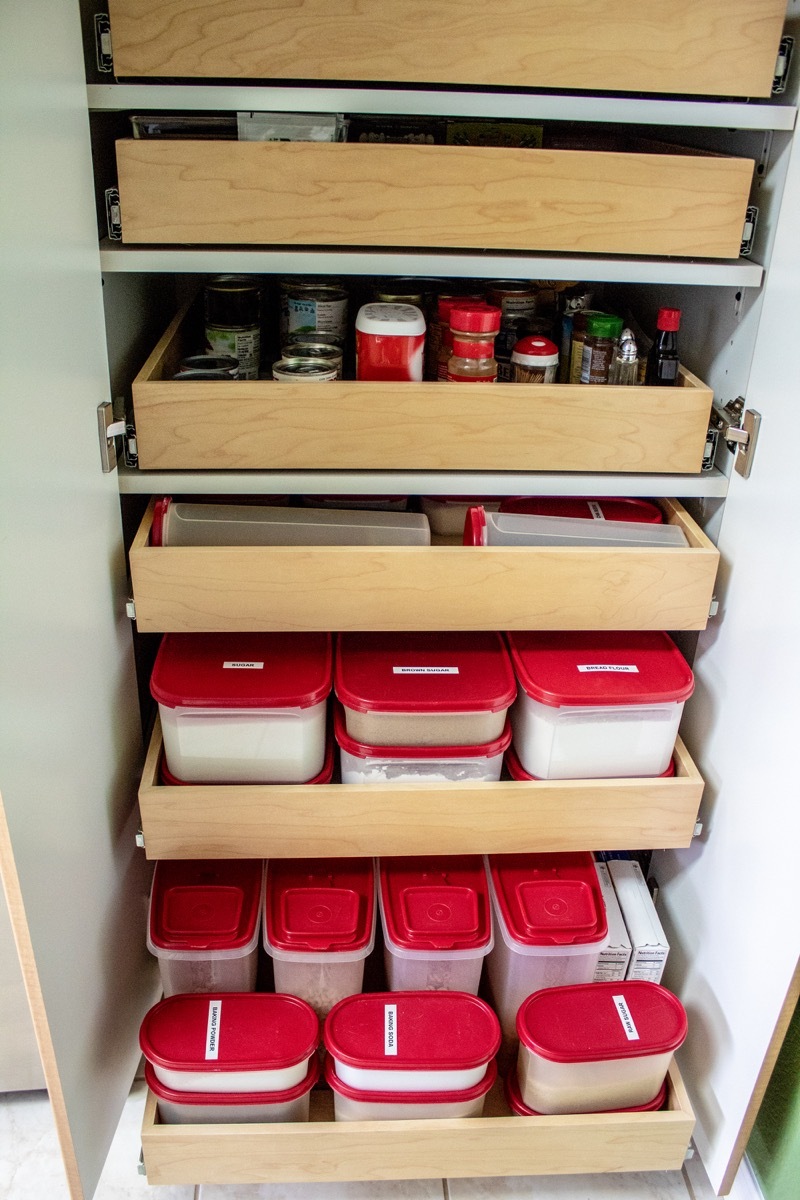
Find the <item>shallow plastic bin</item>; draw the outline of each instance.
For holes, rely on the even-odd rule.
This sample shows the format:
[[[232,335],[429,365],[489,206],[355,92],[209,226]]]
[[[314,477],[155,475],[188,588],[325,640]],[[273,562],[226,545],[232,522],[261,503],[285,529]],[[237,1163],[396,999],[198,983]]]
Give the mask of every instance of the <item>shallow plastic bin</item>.
[[[407,1120],[481,1117],[486,1097],[497,1079],[497,1066],[494,1060],[490,1063],[482,1080],[469,1088],[457,1091],[439,1092],[419,1092],[367,1091],[352,1087],[337,1077],[332,1061],[328,1058],[325,1065],[325,1078],[333,1092],[335,1121],[383,1120]]]
[[[337,638],[334,690],[344,709],[346,732],[351,738],[372,746],[474,746],[488,743],[502,735],[509,706],[517,695],[514,675],[502,635],[492,632],[416,632],[408,633],[342,633]]]
[[[512,742],[504,753],[504,768],[511,780],[523,782],[533,781],[539,778],[525,771],[520,761]],[[666,770],[659,776],[665,778],[674,777],[676,768],[674,758],[671,758]]]
[[[662,1089],[673,1054],[686,1038],[688,1018],[679,999],[659,985],[643,981],[615,981],[555,989],[533,995],[521,1006],[516,1022],[520,1045],[517,1072],[522,1101],[529,1107],[546,1114],[606,1111],[651,1103]]]
[[[332,682],[332,645],[329,633],[178,633],[163,636],[151,677],[151,693],[159,706],[168,771],[185,782],[306,783],[320,774],[325,760],[327,701]]]
[[[425,990],[448,990],[477,994],[484,960],[493,945],[490,904],[485,865],[481,857],[464,855],[380,858],[378,895],[384,938],[384,962],[390,991]]]
[[[542,779],[659,776],[669,768],[685,701],[694,689],[693,673],[673,641],[665,632],[524,632],[507,634],[520,692],[511,714],[514,747],[524,770]]]
[[[177,995],[159,1002],[146,1015],[140,1029],[140,1048],[162,1085],[177,1091],[199,1093],[252,1093],[281,1092],[303,1083],[319,1042],[319,1021],[307,1004],[296,997],[262,993],[201,994],[197,995]]]
[[[159,1081],[149,1063],[145,1065],[145,1078],[148,1086],[156,1097],[161,1121],[166,1124],[195,1124],[218,1123],[227,1124],[250,1123],[305,1122],[309,1120],[311,1091],[319,1079],[320,1069],[317,1057],[311,1059],[305,1079],[294,1087],[282,1091],[262,1093],[218,1093],[184,1092],[169,1088]]]
[[[664,515],[658,505],[645,499],[624,497],[600,498],[539,496],[535,497],[509,497],[502,500],[498,512],[542,516],[587,519],[598,521],[619,521],[652,524],[664,524]]]
[[[322,768],[318,775],[306,781],[309,784],[325,784],[331,782],[335,768],[335,740],[330,730],[326,739],[325,757]],[[160,782],[166,786],[191,786],[190,781],[178,778],[169,770],[163,752],[159,764],[159,774]],[[207,780],[203,783],[213,786],[223,781],[215,780]]]
[[[428,518],[432,533],[441,536],[459,537],[463,536],[466,515],[469,508],[479,505],[490,511],[497,511],[500,506],[500,498],[451,496],[421,496],[421,505],[423,512]]]
[[[371,745],[357,741],[346,732],[341,706],[337,702],[334,712],[334,726],[336,739],[339,746],[342,782],[346,784],[369,784],[413,781],[423,783],[476,781],[495,782],[500,778],[504,752],[511,743],[511,726],[507,720],[502,736],[484,745],[470,746],[424,746],[420,747]]]
[[[342,1000],[326,1017],[323,1034],[324,1044],[338,1079],[352,1088],[372,1092],[456,1092],[471,1088],[484,1079],[488,1067],[499,1049],[501,1037],[497,1016],[483,1000],[466,993],[441,991],[367,993]]]
[[[519,1116],[540,1116],[545,1115],[527,1106],[522,1099],[515,1065],[508,1073],[504,1080],[504,1092],[507,1103],[512,1113]],[[603,1110],[615,1112],[631,1112],[658,1111],[663,1108],[666,1102],[667,1090],[666,1078],[661,1088],[653,1100],[644,1104],[623,1109]]]
[[[158,959],[163,990],[166,997],[179,993],[253,991],[256,984],[260,915],[264,881],[264,863],[259,860],[161,860],[156,863],[151,889],[148,919],[147,948]]]
[[[322,1018],[343,998],[362,991],[365,960],[374,948],[376,916],[374,863],[370,858],[271,860],[267,863],[264,932],[264,947],[273,960],[276,992],[283,992],[302,997]]]
[[[591,981],[608,933],[604,901],[591,852],[493,855],[487,859],[494,921],[494,946],[487,958],[487,971],[495,1005],[506,1041],[515,1041],[518,1008],[529,995],[542,989]]]
[[[576,546],[601,548],[616,547],[653,547],[657,548],[686,547],[688,543],[685,534],[677,525],[644,523],[639,521],[619,521],[499,512],[493,514],[478,506],[468,510],[464,528],[463,543],[468,546]]]

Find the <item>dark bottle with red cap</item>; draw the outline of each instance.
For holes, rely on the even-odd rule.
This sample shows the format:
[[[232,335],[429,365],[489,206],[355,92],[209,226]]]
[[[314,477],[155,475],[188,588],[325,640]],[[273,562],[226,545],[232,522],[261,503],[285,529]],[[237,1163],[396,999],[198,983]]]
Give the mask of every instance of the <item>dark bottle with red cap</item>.
[[[677,345],[677,335],[680,325],[681,310],[672,308],[661,308],[658,313],[657,322],[657,336],[648,355],[645,376],[645,385],[670,386],[677,384],[679,361]]]

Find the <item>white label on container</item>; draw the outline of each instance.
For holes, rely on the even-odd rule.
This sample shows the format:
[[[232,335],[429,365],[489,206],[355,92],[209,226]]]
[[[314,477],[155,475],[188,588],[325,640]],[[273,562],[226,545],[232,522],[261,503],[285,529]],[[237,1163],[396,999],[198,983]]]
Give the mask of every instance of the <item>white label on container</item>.
[[[209,1006],[205,1058],[207,1060],[218,1060],[219,1033],[221,1014],[221,1000],[211,1000]]]
[[[616,1007],[619,1018],[624,1030],[626,1037],[629,1041],[640,1040],[640,1036],[634,1022],[627,1005],[624,996],[615,994],[612,998]]]
[[[393,666],[393,673],[398,675],[413,674],[459,675],[459,667],[433,666]]]
[[[259,670],[264,668],[264,661],[223,661],[223,669]]]
[[[386,1004],[384,1007],[385,1029],[385,1056],[397,1056],[397,1008],[396,1004]]]
[[[581,673],[607,672],[612,673],[639,673],[638,667],[634,665],[600,664],[590,664],[586,665],[578,665],[577,670]]]
[[[588,500],[587,502],[592,518],[596,520],[605,520],[605,518],[601,505],[595,501]]]

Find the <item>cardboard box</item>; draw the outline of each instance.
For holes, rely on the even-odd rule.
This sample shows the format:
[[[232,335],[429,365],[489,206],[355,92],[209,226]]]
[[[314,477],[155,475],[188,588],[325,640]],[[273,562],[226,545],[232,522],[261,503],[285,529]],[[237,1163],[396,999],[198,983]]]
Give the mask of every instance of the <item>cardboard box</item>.
[[[594,976],[594,981],[621,981],[625,979],[632,952],[632,947],[609,871],[607,863],[598,861],[596,868],[606,909],[609,937],[607,945],[601,952]]]
[[[669,951],[669,945],[658,917],[640,866],[636,861],[610,860],[607,865],[632,945],[632,952],[626,978],[660,983]]]

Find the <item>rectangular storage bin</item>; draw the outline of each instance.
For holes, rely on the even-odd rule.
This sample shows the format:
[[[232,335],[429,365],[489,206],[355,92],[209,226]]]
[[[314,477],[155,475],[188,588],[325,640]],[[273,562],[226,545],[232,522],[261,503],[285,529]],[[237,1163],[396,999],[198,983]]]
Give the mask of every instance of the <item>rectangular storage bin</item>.
[[[468,510],[464,530],[464,545],[521,547],[530,546],[576,546],[602,548],[634,547],[681,548],[687,545],[686,537],[679,528],[671,525],[634,521],[612,520],[596,520],[591,518],[530,514],[515,512],[488,512],[479,505]]]
[[[335,740],[331,730],[328,734],[326,740],[325,756],[320,773],[305,782],[309,785],[317,785],[328,784],[332,782],[335,766]],[[192,782],[179,778],[172,773],[167,766],[165,757],[162,753],[159,765],[159,778],[161,783],[168,787],[188,787],[193,786]],[[203,781],[205,787],[226,786],[223,781],[213,780]],[[193,783],[197,787],[197,781]]]
[[[313,1058],[304,1082],[284,1091],[263,1093],[183,1092],[169,1088],[159,1081],[149,1063],[145,1067],[145,1080],[157,1102],[160,1119],[165,1125],[222,1124],[295,1122],[308,1122],[311,1091],[320,1076],[319,1060]]]
[[[440,1120],[458,1118],[476,1118],[482,1115],[486,1097],[496,1081],[497,1068],[494,1060],[490,1063],[483,1078],[469,1088],[444,1092],[418,1091],[380,1091],[355,1088],[341,1080],[336,1073],[332,1061],[327,1059],[325,1069],[325,1078],[333,1093],[335,1121]]]

